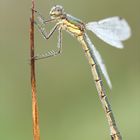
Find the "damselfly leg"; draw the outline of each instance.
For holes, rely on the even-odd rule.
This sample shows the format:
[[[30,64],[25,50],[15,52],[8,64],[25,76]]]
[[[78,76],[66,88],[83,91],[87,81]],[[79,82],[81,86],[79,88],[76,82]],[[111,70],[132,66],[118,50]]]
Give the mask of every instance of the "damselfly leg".
[[[44,59],[50,57],[56,56],[60,54],[62,51],[62,29],[59,29],[58,32],[58,43],[57,44],[58,50],[54,51],[54,50],[49,51],[45,53],[39,54],[33,57],[35,60]]]
[[[53,27],[49,33],[48,34],[45,28],[45,26],[48,22],[49,23],[56,20],[52,19],[46,20],[38,11],[34,10],[38,17],[37,16],[39,23],[36,21],[34,21],[34,23],[36,26],[38,30],[46,40],[50,38],[56,30],[57,28],[58,30],[58,45],[57,43],[58,50],[56,51],[52,50],[42,54],[39,54],[33,57],[33,59],[37,60],[46,58],[58,55],[59,54],[62,52],[62,29],[57,27],[59,27],[59,24],[57,24]]]

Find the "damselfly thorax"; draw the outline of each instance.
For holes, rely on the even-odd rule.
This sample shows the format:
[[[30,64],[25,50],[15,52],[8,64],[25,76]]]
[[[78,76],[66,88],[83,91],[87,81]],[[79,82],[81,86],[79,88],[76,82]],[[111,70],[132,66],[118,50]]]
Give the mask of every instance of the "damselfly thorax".
[[[70,19],[71,16],[70,15],[66,15],[63,19],[59,20],[58,24],[60,24],[60,27],[58,28],[61,28],[66,31],[70,33],[72,35],[76,37],[81,36],[84,34],[85,30],[85,28],[84,23],[80,22],[79,23],[77,22],[78,23],[72,22],[74,21]]]

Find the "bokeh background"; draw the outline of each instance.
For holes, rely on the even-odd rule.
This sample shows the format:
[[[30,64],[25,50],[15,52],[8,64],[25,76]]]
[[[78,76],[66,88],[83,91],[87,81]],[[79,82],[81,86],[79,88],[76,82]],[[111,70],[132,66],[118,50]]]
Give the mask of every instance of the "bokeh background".
[[[63,32],[63,52],[61,56],[59,56],[45,60],[36,61],[36,73],[39,109],[41,136],[41,140],[102,140],[110,140],[108,125],[92,79],[90,68],[79,43],[67,33]],[[113,48],[106,44],[89,32],[90,37],[101,54],[105,62],[114,88],[110,91],[104,80],[104,83],[118,126],[123,136],[124,140],[140,140],[139,130],[140,132],[140,47],[140,1],[138,0],[69,0],[36,0],[36,8],[47,18],[51,7],[56,4],[63,5],[66,11],[74,16],[79,18],[85,22],[93,21],[116,15],[123,17],[128,21],[132,29],[132,37],[128,40],[124,42],[125,48],[121,50]],[[31,99],[30,73],[29,54],[29,23],[31,0],[0,0],[0,140],[33,140],[32,133]],[[36,53],[40,53],[49,50],[56,49],[57,33],[48,41],[44,40],[37,30],[35,32],[35,43]],[[50,29],[51,25],[47,28]]]

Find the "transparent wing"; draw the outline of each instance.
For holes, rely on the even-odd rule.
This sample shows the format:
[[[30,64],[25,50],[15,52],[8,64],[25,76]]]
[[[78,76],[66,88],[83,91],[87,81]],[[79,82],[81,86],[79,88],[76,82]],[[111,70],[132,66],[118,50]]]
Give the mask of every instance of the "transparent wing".
[[[129,26],[125,19],[118,17],[109,17],[111,18],[104,19],[97,22],[90,22],[86,24],[86,29],[87,29],[93,32],[94,33],[96,33],[94,34],[105,42],[115,47],[119,48],[123,48],[123,46],[122,41],[123,41],[129,38],[131,34],[131,31]]]
[[[110,89],[112,88],[112,85],[108,74],[107,71],[106,67],[101,57],[101,56],[92,43],[87,35],[88,34],[85,34],[86,40],[89,46],[91,51],[93,52],[91,53],[95,56],[92,57],[95,57],[96,60],[98,65],[99,65],[100,68],[102,73],[103,73],[104,76],[106,80],[108,85],[109,85]]]

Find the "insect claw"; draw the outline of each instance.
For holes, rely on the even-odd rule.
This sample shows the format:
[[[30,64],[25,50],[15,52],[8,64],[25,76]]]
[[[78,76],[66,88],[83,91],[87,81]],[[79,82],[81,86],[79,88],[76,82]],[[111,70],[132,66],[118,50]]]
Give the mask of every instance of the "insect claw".
[[[38,11],[32,8],[30,9],[33,10],[35,12],[36,12]]]
[[[38,25],[37,24],[37,23],[34,19],[34,24]]]

